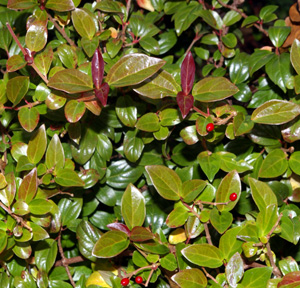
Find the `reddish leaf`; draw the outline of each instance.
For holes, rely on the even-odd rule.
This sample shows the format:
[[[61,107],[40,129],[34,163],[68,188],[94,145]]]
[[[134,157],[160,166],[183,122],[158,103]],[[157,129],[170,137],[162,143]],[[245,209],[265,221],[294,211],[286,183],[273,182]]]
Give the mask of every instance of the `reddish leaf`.
[[[194,101],[194,97],[191,95],[185,95],[185,93],[181,91],[181,92],[178,93],[176,98],[178,106],[179,106],[183,119],[184,118],[186,117],[190,110],[193,106]]]
[[[291,272],[285,275],[282,280],[278,285],[278,287],[280,287],[290,284],[294,283],[298,283],[299,285],[300,281],[300,271],[294,271],[296,272]],[[295,287],[297,286],[293,286],[291,287]]]
[[[109,85],[107,83],[103,83],[100,87],[100,89],[95,88],[95,94],[98,99],[104,107],[106,106],[107,102],[108,95],[109,91]]]
[[[130,236],[130,231],[126,225],[122,223],[111,223],[106,226],[111,230],[120,231],[121,231],[125,233],[129,236]]]
[[[184,95],[189,95],[190,91],[192,90],[195,76],[195,65],[193,57],[191,52],[189,52],[182,63],[181,68],[181,82],[182,88]]]
[[[104,63],[102,55],[99,49],[96,49],[96,50],[92,59],[92,74],[93,82],[96,88],[97,89],[99,90],[101,86],[103,78],[104,72]],[[104,104],[103,106],[105,106]],[[102,101],[101,102],[102,104]]]
[[[130,235],[130,240],[134,242],[143,242],[145,241],[154,239],[154,235],[148,230],[146,228],[139,226],[137,226],[133,228]]]

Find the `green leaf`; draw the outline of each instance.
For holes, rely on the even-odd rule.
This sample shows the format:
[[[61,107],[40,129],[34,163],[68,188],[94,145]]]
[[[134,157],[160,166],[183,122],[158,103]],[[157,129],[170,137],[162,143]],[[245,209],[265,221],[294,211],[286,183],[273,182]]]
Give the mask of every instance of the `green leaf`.
[[[131,230],[136,226],[141,226],[143,225],[146,214],[145,205],[145,200],[142,194],[133,184],[129,184],[122,197],[121,206],[121,212],[124,219],[125,223],[129,229],[130,230]]]
[[[182,250],[181,252],[185,258],[194,264],[210,268],[217,268],[223,265],[223,257],[222,253],[220,249],[212,245],[206,244],[194,244],[192,245],[187,247]]]
[[[24,107],[20,109],[18,113],[18,118],[21,125],[27,132],[31,132],[35,129],[39,122],[40,116],[40,115],[35,107],[30,108],[26,107]]]
[[[201,12],[199,12],[199,16],[203,18],[204,21],[209,25],[215,29],[218,30],[222,29],[223,23],[223,22],[220,16],[216,11],[208,10],[201,10]]]
[[[92,38],[91,40],[85,37],[84,36],[81,40],[82,47],[84,51],[87,55],[87,56],[91,58],[94,55],[95,51],[99,45],[99,39],[96,37]]]
[[[241,192],[241,183],[239,175],[236,171],[231,171],[223,178],[217,190],[216,195],[216,202],[225,202],[231,201],[227,204],[226,206],[225,204],[217,205],[217,207],[220,212],[225,211],[229,211],[233,209],[237,203],[239,199]],[[232,193],[236,193],[237,194],[237,198],[234,202],[229,200],[229,198]]]
[[[206,181],[198,179],[192,179],[194,180],[189,180],[184,182],[182,188],[181,196],[186,203],[192,202],[203,190],[206,187],[207,183]]]
[[[243,287],[252,288],[263,288],[267,287],[267,283],[271,276],[272,272],[272,268],[270,267],[264,267],[262,268],[256,268],[250,269],[245,272],[242,280],[241,283]]]
[[[288,166],[288,161],[286,157],[286,154],[280,149],[274,149],[269,153],[263,161],[258,176],[261,178],[275,178],[283,174],[287,170]]]
[[[269,36],[272,43],[276,48],[281,47],[290,33],[291,31],[291,27],[279,26],[273,26],[268,29]]]
[[[235,227],[226,231],[226,233],[222,235],[221,239],[220,237],[219,248],[222,252],[225,260],[229,261],[230,258],[237,252],[241,252],[242,250],[242,248],[241,247],[243,242],[242,241],[237,239],[237,236],[241,228],[242,227]]]
[[[136,124],[136,128],[143,131],[150,132],[154,132],[159,130],[160,128],[159,120],[158,116],[154,113],[150,113],[152,112],[145,114],[140,118]]]
[[[139,84],[146,79],[150,77],[160,69],[165,63],[165,61],[161,59],[147,56],[148,55],[141,54],[135,53],[137,54],[129,54],[122,57],[116,64],[112,66],[107,75],[106,80],[108,84],[116,87],[120,87]]]
[[[57,134],[54,134],[48,146],[46,153],[46,159],[45,163],[48,169],[56,168],[55,169],[56,171],[64,167],[65,161],[65,157],[63,147]]]
[[[257,71],[263,67],[273,58],[274,54],[274,53],[271,52],[266,50],[259,50],[261,49],[257,50],[250,56],[249,61],[249,68],[250,76],[251,76]]]
[[[9,0],[7,3],[7,7],[10,9],[28,9],[34,7],[36,4],[37,6],[37,1],[33,0]]]
[[[265,210],[268,206],[273,204],[277,205],[277,199],[274,193],[270,187],[265,183],[252,178],[249,178],[249,182],[252,194],[253,199],[257,206],[260,211]]]
[[[178,268],[177,262],[174,254],[170,253],[168,254],[164,257],[160,259],[161,266],[169,271],[173,271]]]
[[[171,279],[182,288],[203,288],[207,286],[207,279],[204,274],[200,269],[194,268],[190,268],[192,269],[186,269],[182,270],[174,275],[173,275]]]
[[[49,235],[45,229],[38,225],[32,222],[29,222],[27,223],[32,229],[33,236],[32,241],[39,241],[43,240],[50,237],[49,236]]]
[[[295,39],[291,47],[290,60],[293,66],[297,73],[298,74],[300,74],[300,41],[297,39]]]
[[[34,199],[28,203],[29,205],[29,209],[32,214],[38,215],[42,215],[47,213],[51,211],[52,207],[52,203],[49,201],[45,199]]]
[[[83,199],[81,198],[71,198],[73,199],[62,198],[59,202],[58,204],[59,212],[61,215],[61,224],[62,226],[66,226],[71,225],[73,221],[77,219],[80,214],[82,209]]]
[[[259,232],[259,237],[268,235],[268,234],[274,226],[276,223],[278,218],[277,205],[275,204],[271,204],[273,205],[268,205],[265,209],[260,211],[257,216],[256,221]]]
[[[100,238],[102,233],[95,227],[87,221],[86,220],[82,220],[78,226],[76,232],[76,236],[78,240],[78,245],[80,253],[86,258],[94,262],[96,261],[96,257],[92,256],[92,251],[95,244],[99,239]]]
[[[135,107],[135,103],[129,95],[124,95],[126,96],[120,97],[118,98],[116,104],[116,113],[121,122],[126,126],[131,127],[135,127],[135,126],[137,119],[137,107]]]
[[[212,182],[213,181],[216,174],[219,171],[220,167],[221,164],[220,159],[217,154],[213,153],[211,154],[206,151],[202,151],[197,157],[198,162],[202,170],[205,174],[210,182]]]
[[[184,225],[187,220],[189,215],[188,211],[185,207],[179,206],[178,206],[169,214],[167,218],[166,223],[170,228],[176,228]]]
[[[215,209],[212,209],[209,215],[212,226],[221,234],[222,234],[231,226],[233,219],[233,217],[231,213],[227,211],[225,211],[219,212],[218,209],[214,208]]]
[[[47,0],[45,7],[45,8],[50,9],[56,11],[62,12],[69,11],[75,9],[74,2],[71,0]]]
[[[289,273],[299,271],[299,268],[297,262],[290,256],[287,257],[283,259],[278,262],[279,266],[280,269],[284,276],[285,275]]]
[[[92,77],[76,69],[67,69],[56,72],[51,78],[48,83],[48,86],[55,89],[63,91],[67,93],[73,94],[76,93],[80,93],[92,90],[93,86]]]
[[[172,75],[164,70],[161,70],[155,74],[151,77],[147,79],[141,84],[135,87],[133,90],[139,94],[143,96],[148,97],[152,99],[159,99],[170,96],[172,97],[176,97],[177,93],[181,90],[179,86]]]
[[[232,11],[228,11],[223,18],[223,24],[226,26],[230,26],[234,24],[239,21],[242,17],[238,12],[231,10]]]
[[[26,34],[25,41],[26,45],[30,51],[34,52],[38,52],[44,48],[47,42],[48,33],[47,28],[42,22],[35,21],[32,25],[31,23],[28,30]]]
[[[297,244],[300,238],[300,233],[299,216],[292,218],[292,219],[288,216],[283,216],[281,219],[280,225],[281,229],[281,233],[278,235],[282,238],[294,244],[295,245]]]
[[[236,116],[234,118],[233,125],[234,135],[236,136],[240,136],[250,132],[254,126],[254,124],[250,118],[250,115],[245,116],[244,113],[240,112],[238,112]]]
[[[244,272],[244,265],[243,260],[238,252],[236,252],[230,259],[227,264],[225,270],[226,278],[231,287],[236,287],[238,282],[242,279]]]
[[[9,206],[11,205],[14,199],[16,191],[16,184],[15,179],[14,172],[10,172],[5,175],[6,188],[5,186],[4,190],[2,187],[0,190],[0,201],[3,202],[4,205]]]
[[[292,120],[297,117],[300,113],[300,105],[296,104],[289,101],[279,100],[270,100],[259,107],[252,113],[251,120],[257,123],[265,124],[278,125],[286,123]]]
[[[6,89],[7,98],[13,103],[13,107],[17,105],[23,99],[27,92],[29,88],[29,77],[23,76],[18,76],[11,79],[7,82]]]
[[[130,242],[127,236],[128,235],[123,232],[119,231],[109,231],[102,235],[102,236],[96,243],[92,251],[92,255],[98,258],[110,258],[115,256],[119,254],[124,251],[128,247]]]
[[[37,173],[37,169],[35,168],[25,176],[22,181],[17,194],[17,199],[25,201],[27,204],[35,197],[37,190],[38,184]]]
[[[27,62],[19,55],[14,55],[9,58],[8,59],[6,63],[7,71],[9,72],[13,72],[18,70],[21,69],[26,66]]]
[[[47,46],[41,53],[37,54],[35,58],[34,57],[34,62],[37,67],[41,72],[44,76],[46,76],[49,70],[54,56],[53,53],[53,48],[52,50],[51,46]]]
[[[41,271],[45,271],[47,274],[53,266],[55,262],[57,255],[58,250],[56,241],[52,239],[46,239],[48,240],[40,241],[38,244],[36,248],[34,256],[35,256],[35,260],[37,268]]]
[[[134,130],[136,131],[128,131],[125,135],[123,145],[124,145],[123,148],[125,155],[126,158],[130,161],[134,163],[135,162],[141,157],[144,148],[144,144],[142,138],[137,135],[138,130]]]
[[[221,100],[229,97],[235,94],[239,91],[238,88],[227,79],[222,77],[208,77],[203,79],[196,83],[193,89],[192,94],[196,100],[203,102],[213,102]]]
[[[71,123],[75,123],[79,121],[83,116],[86,110],[85,104],[83,101],[71,100],[69,101],[68,101],[64,108],[65,115],[67,120]]]
[[[45,125],[44,124],[39,127],[39,128],[31,137],[29,142],[27,151],[28,159],[31,163],[37,164],[42,158],[44,155],[46,149],[47,143],[47,138],[46,134]]]
[[[237,55],[231,62],[229,69],[230,80],[235,84],[239,84],[245,81],[249,78],[249,55],[245,53],[241,53]]]
[[[58,47],[57,51],[59,58],[64,65],[66,67],[70,69],[75,68],[76,68],[78,60],[77,58],[76,49],[66,44],[63,44]]]
[[[130,234],[130,240],[134,242],[143,242],[145,241],[154,239],[155,237],[148,229],[143,227],[137,226],[135,226],[132,230]]]
[[[105,12],[112,13],[122,13],[122,7],[124,7],[124,5],[120,2],[116,1],[104,0],[100,2],[97,2],[95,9],[98,9]]]
[[[289,159],[289,166],[292,170],[292,171],[298,175],[300,175],[300,151],[295,151],[297,152],[292,153]]]
[[[58,170],[55,178],[55,182],[60,185],[66,187],[81,187],[85,186],[85,184],[80,178],[75,171],[74,171],[70,169],[66,168],[64,169],[60,169]]]
[[[158,165],[155,165],[151,166],[146,166],[146,170],[149,175],[152,182],[158,193],[164,198],[168,200],[171,200],[176,201],[180,199],[180,195],[182,187],[182,183],[179,177],[176,173],[176,172],[169,168],[164,166]]]
[[[137,266],[139,267],[143,267],[149,265],[148,261],[144,258],[145,257],[141,255],[143,254],[140,254],[136,249],[133,253],[132,258],[133,263]]]
[[[74,8],[76,9],[72,11],[72,21],[74,26],[76,30],[80,35],[81,37],[85,37],[89,39],[90,40],[92,39],[96,31],[96,28],[93,20],[91,16],[83,9]]]
[[[274,55],[273,59],[266,64],[266,72],[267,74],[273,82],[281,88],[284,93],[286,93],[286,88],[287,88],[286,84],[292,76],[292,66],[290,60],[290,55],[287,53],[283,53],[279,55]]]

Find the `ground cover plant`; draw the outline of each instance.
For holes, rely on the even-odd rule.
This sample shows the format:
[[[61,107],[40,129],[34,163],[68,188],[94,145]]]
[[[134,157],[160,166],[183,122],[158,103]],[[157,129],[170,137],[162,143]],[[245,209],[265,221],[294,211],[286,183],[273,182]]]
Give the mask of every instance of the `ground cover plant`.
[[[37,0],[0,0],[0,266],[0,287],[36,288],[105,287],[176,287],[189,288],[214,287],[264,288],[283,287],[300,287],[299,261],[300,215],[300,98],[300,15],[298,2],[275,3],[236,0],[188,1],[154,0],[123,1]]]

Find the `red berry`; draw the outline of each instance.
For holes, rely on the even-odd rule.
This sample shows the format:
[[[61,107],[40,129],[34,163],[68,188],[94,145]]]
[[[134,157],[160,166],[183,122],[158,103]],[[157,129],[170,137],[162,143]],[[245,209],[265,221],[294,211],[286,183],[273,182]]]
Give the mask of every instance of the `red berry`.
[[[139,284],[143,283],[143,278],[141,276],[137,276],[135,279],[135,281],[138,285]]]
[[[214,124],[212,123],[208,123],[206,127],[206,131],[209,132],[213,131],[214,129]]]
[[[123,286],[127,286],[129,283],[129,279],[127,278],[123,278],[121,281],[121,285]]]
[[[230,196],[230,200],[233,201],[235,201],[237,198],[237,194],[236,193],[232,193]]]

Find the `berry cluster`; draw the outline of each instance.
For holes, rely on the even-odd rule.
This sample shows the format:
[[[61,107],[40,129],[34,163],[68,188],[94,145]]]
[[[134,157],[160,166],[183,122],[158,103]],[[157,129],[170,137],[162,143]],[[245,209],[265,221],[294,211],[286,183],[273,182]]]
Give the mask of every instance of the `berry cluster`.
[[[130,280],[127,278],[123,278],[121,281],[121,285],[123,286],[127,286],[129,284]],[[143,283],[143,278],[141,276],[137,276],[135,279],[135,281],[138,285],[139,284]]]

